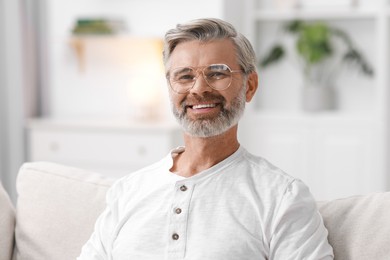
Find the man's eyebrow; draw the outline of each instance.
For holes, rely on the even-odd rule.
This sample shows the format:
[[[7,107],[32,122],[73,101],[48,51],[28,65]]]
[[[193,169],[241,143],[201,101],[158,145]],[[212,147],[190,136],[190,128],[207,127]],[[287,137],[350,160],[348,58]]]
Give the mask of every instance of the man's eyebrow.
[[[177,68],[176,68],[173,70],[175,73],[175,75],[188,71],[193,70],[193,68],[189,67],[179,67]],[[170,70],[167,74],[169,75],[170,72],[173,72],[171,71]]]

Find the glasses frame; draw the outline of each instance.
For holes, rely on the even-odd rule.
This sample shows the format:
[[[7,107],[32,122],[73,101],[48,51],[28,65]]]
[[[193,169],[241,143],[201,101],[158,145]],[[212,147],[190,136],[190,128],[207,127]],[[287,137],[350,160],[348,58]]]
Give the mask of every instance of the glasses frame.
[[[171,82],[170,75],[170,71],[167,73],[166,78],[170,87],[175,93],[182,94],[188,93],[195,85],[196,82],[200,74],[202,74],[203,78],[209,87],[215,90],[219,91],[228,89],[231,85],[232,81],[232,76],[230,77],[230,81],[225,88],[221,89],[216,89],[215,87],[211,86],[207,79],[206,80],[206,76],[204,73],[205,69],[211,66],[225,66],[229,69],[230,73],[241,73],[245,71],[241,69],[237,70],[233,70],[226,64],[222,63],[218,63],[216,64],[211,64],[206,66],[198,67],[185,66],[181,67],[174,68],[173,70],[181,69],[182,68],[186,68],[194,70],[197,74],[193,81],[193,82],[192,86],[185,91],[181,92],[178,91],[173,88]]]

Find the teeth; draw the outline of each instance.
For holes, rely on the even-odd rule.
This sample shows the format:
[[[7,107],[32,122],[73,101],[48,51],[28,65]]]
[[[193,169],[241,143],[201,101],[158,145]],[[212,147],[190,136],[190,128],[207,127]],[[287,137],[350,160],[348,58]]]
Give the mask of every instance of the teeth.
[[[212,108],[216,106],[215,104],[202,104],[198,105],[194,105],[193,108],[194,109],[210,108]]]

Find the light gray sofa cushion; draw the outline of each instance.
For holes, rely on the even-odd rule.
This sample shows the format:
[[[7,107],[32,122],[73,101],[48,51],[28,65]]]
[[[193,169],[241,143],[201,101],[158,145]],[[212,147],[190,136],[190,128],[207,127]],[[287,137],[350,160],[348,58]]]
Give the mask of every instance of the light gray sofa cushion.
[[[14,237],[15,215],[14,207],[13,206],[8,195],[0,182],[0,259],[10,259],[12,254]]]
[[[342,260],[390,260],[390,192],[383,193],[375,193],[362,196],[357,196],[325,202],[318,203],[320,211],[324,219],[325,225],[328,229],[329,233],[329,242],[333,247],[335,254],[335,259]]]
[[[65,260],[74,259],[79,255],[82,246],[88,239],[92,232],[95,220],[105,207],[105,193],[112,184],[112,180],[104,178],[98,174],[79,169],[51,163],[27,163],[22,166],[18,174],[17,185],[18,199],[16,208],[17,212],[15,234],[15,257],[19,260]]]

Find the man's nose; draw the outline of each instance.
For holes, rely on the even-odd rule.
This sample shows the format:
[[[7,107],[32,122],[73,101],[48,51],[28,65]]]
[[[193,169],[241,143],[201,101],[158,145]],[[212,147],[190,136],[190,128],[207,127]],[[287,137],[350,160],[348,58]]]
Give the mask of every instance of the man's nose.
[[[191,93],[199,93],[210,92],[214,90],[209,86],[209,85],[205,78],[203,73],[201,72],[199,72],[199,73],[197,76],[193,86],[190,90]]]

